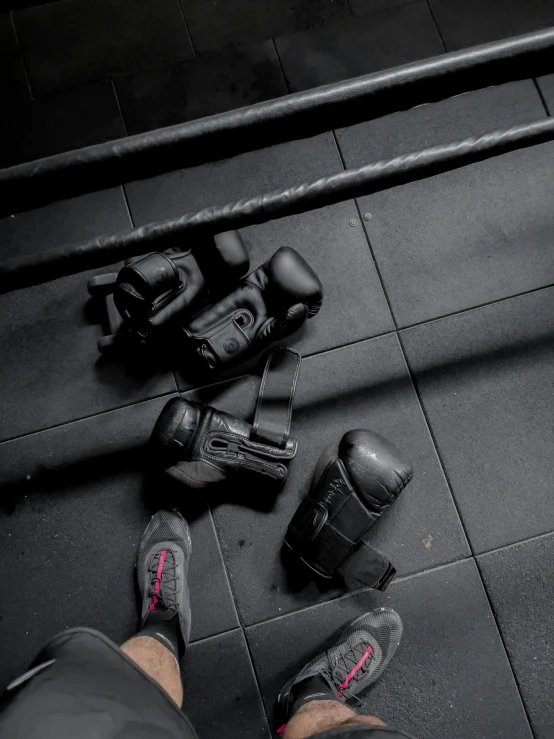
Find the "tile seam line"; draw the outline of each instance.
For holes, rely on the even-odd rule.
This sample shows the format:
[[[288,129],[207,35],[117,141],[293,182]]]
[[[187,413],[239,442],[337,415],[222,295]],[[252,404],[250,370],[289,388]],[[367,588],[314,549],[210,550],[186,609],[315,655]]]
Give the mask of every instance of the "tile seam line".
[[[489,556],[496,553],[549,537],[554,537],[554,530],[549,532],[532,537],[476,555],[469,555],[453,561],[444,563],[404,575],[399,576],[394,579],[392,583],[401,583],[425,576],[435,572],[454,567],[464,562],[473,561]],[[374,590],[370,587],[366,587],[344,593],[337,597],[326,601],[310,604],[304,607],[284,614],[280,614],[242,626],[245,631],[267,624],[276,620],[280,620],[313,609],[323,607],[331,603],[337,602],[356,595],[363,592],[370,592]]]
[[[180,10],[181,15],[187,36],[193,53],[193,57],[199,56],[196,49],[195,49],[187,20],[184,11],[183,7],[180,0],[175,0]]]
[[[115,98],[118,110],[123,127],[125,133],[125,137],[129,137],[129,132],[127,124],[124,117],[121,105],[117,91],[114,78],[112,77],[109,78],[111,85]],[[134,225],[131,218],[131,222],[134,227]],[[123,185],[120,185],[122,188],[123,190]],[[127,207],[128,209],[128,202]]]
[[[554,537],[554,530],[553,530],[525,538],[512,543],[486,550],[475,555],[475,559],[478,560],[500,552],[503,552],[514,548],[545,539],[549,537]]]
[[[135,228],[135,224],[134,219],[132,214],[128,197],[126,189],[124,184],[119,186],[121,190],[126,209],[128,217],[130,221],[132,228]]]
[[[34,98],[33,93],[31,86],[26,62],[20,42],[18,33],[15,21],[13,14],[13,10],[8,10],[11,25],[16,39],[17,46],[21,60],[26,82],[27,87],[31,100],[35,99]]]
[[[404,331],[415,329],[463,314],[473,312],[489,306],[526,296],[544,290],[548,290],[554,288],[554,283],[544,286],[469,308],[396,329],[392,329],[370,336],[353,340],[344,344],[301,355],[303,359],[307,359],[322,356],[360,344],[393,335],[401,336]],[[237,376],[218,380],[208,384],[195,386],[187,388],[180,388],[175,375],[176,370],[172,370],[175,389],[140,400],[135,401],[77,418],[65,421],[39,429],[10,437],[1,440],[0,445],[36,434],[41,433],[102,415],[174,393],[184,394],[192,391],[202,390],[249,376],[253,372],[247,372]]]
[[[374,335],[354,340],[341,345],[301,355],[303,359],[312,358],[322,356],[360,344],[393,335],[401,336],[404,331],[412,330],[430,324],[449,319],[455,316],[476,311],[489,306],[554,288],[554,283],[544,286],[479,305],[403,327],[394,328]],[[9,437],[0,441],[0,445],[29,436],[99,416],[168,395],[176,392],[182,394],[212,387],[225,383],[234,381],[252,374],[252,372],[248,372],[229,378],[218,380],[212,383],[181,389],[175,376],[175,370],[172,371],[175,389],[140,400],[113,407],[106,410],[65,421],[33,431]]]
[[[496,610],[486,586],[478,558],[474,557],[475,563],[482,587],[495,623],[504,651],[508,664],[511,670],[516,689],[518,693],[524,713],[528,723],[530,734],[536,739],[538,739],[533,728],[530,714],[525,701],[518,676],[512,663],[502,630],[500,626]]]
[[[371,241],[366,229],[363,224],[363,220],[359,203],[356,197],[353,200],[359,220],[359,224],[365,238],[370,256],[372,260],[385,298],[394,327],[394,331],[398,331],[398,324],[394,313],[392,307],[377,260],[372,248]],[[335,129],[332,129],[332,136],[344,171],[347,169],[346,163],[342,151],[340,147]]]
[[[179,54],[175,57],[162,62],[140,64],[124,70],[108,68],[92,76],[81,79],[76,79],[68,83],[64,83],[58,86],[46,86],[38,91],[37,96],[40,98],[57,93],[81,88],[105,80],[148,72],[163,67],[182,62],[193,60],[196,56],[193,51],[193,56],[183,54]],[[32,10],[36,8],[40,8],[57,3],[59,0],[50,0],[39,5],[35,5],[23,10]],[[146,131],[143,133],[149,133],[152,131]],[[109,141],[114,141],[118,139],[113,139]]]
[[[476,311],[488,306],[533,294],[540,291],[553,289],[554,283],[479,305],[403,327],[389,330],[370,336],[354,340],[341,345],[302,355],[303,359],[311,358],[326,355],[359,344],[393,335],[401,336],[403,332],[417,328],[459,315]],[[212,383],[181,389],[175,379],[174,371],[172,371],[176,388],[141,400],[135,401],[101,411],[25,433],[2,439],[0,445],[29,436],[99,416],[168,395],[176,392],[182,394],[212,387],[225,383],[235,381],[253,373],[249,372],[234,377],[218,380]]]
[[[218,530],[213,513],[212,506],[207,499],[206,504],[213,528],[217,547],[221,563],[223,566],[224,573],[231,597],[234,610],[238,626],[237,628],[244,630],[232,585],[231,584],[231,579],[227,567],[223,552]]]
[[[192,639],[189,643],[190,648],[194,645],[217,639],[223,636],[237,632],[243,631],[239,625],[230,629],[227,629],[223,631],[193,640]]]
[[[549,537],[554,537],[554,530],[529,538],[475,555],[469,555],[455,560],[419,570],[403,575],[398,576],[393,579],[392,583],[402,583],[414,579],[425,576],[432,573],[456,566],[464,562],[475,560],[509,549]],[[284,618],[303,611],[322,606],[326,604],[344,599],[362,592],[370,592],[375,589],[370,587],[366,587],[358,590],[350,591],[330,600],[318,603],[314,603],[298,610],[292,611],[288,613],[271,617],[262,621],[247,625],[243,628],[247,630],[261,624],[267,623],[273,620]]]
[[[118,411],[137,405],[138,405],[179,392],[178,390],[172,390],[149,397],[128,403],[105,410],[71,420],[65,421],[40,429],[30,432],[14,436],[0,441],[0,447],[5,444],[24,438],[33,436],[66,426],[70,425]]]
[[[444,40],[443,35],[438,23],[434,12],[432,6],[431,0],[425,0],[428,9],[440,40],[442,46],[445,53],[447,53],[447,48]]]
[[[530,716],[524,700],[519,681],[509,655],[497,615],[484,581],[480,566],[458,503],[453,492],[453,487],[440,451],[436,437],[425,409],[421,395],[403,346],[401,337],[398,333],[398,340],[410,377],[412,385],[420,406],[434,447],[456,511],[476,568],[484,592],[502,644],[507,662],[511,671],[515,686],[519,696],[524,713],[526,717],[531,735],[535,737],[533,730]]]
[[[330,604],[340,602],[348,598],[357,596],[363,593],[379,593],[375,589],[368,586],[366,587],[344,593],[337,597],[329,600],[317,603],[313,603],[302,608],[282,614],[277,615],[245,626],[243,630],[248,631],[272,622],[292,617],[298,614],[317,609],[322,608]],[[456,566],[462,563],[475,560],[473,556],[468,556],[454,561],[441,564],[434,567],[396,578],[391,583],[400,583],[438,571]]]
[[[437,440],[426,411],[416,379],[404,348],[400,332],[397,332],[397,338],[399,346],[409,377],[412,388],[416,396],[428,432],[447,486],[470,552],[472,557],[475,558],[475,552],[473,547],[459,506],[453,492],[453,487],[438,445]]]
[[[394,335],[397,333],[395,329],[391,329],[386,331],[370,336],[354,340],[341,345],[324,349],[311,353],[301,354],[302,360],[310,359],[321,356],[353,346],[385,337]],[[238,375],[232,377],[216,380],[208,384],[181,389],[177,384],[177,393],[183,394],[199,390],[203,390],[216,387],[223,384],[256,375],[253,367],[251,372],[246,371]],[[261,372],[259,376],[261,379]]]
[[[241,626],[241,630],[251,667],[254,677],[263,714],[270,738],[273,734],[271,727],[270,717],[268,714],[263,696],[259,677],[253,658],[249,642],[246,633],[245,628]]]
[[[544,290],[548,290],[554,288],[554,283],[550,283],[546,285],[541,286],[490,301],[449,313],[404,326],[400,326],[396,332],[400,333],[440,321],[449,319],[453,317],[505,302],[530,295]]]
[[[532,80],[535,86],[537,92],[540,98],[542,104],[545,110],[547,117],[551,117],[551,114],[545,98],[536,77],[535,76]]]
[[[279,53],[275,37],[271,38],[273,45],[277,58],[286,89],[289,94],[291,93],[291,89],[284,68],[282,60]]]
[[[240,630],[243,637],[255,682],[263,713],[270,738],[272,735],[270,721],[265,706],[259,678],[257,673],[247,637],[243,620],[242,615],[238,606],[234,588],[225,556],[223,555],[223,551],[220,539],[220,533],[213,513],[212,506],[208,500],[207,505],[213,523],[216,540],[228,585]]]

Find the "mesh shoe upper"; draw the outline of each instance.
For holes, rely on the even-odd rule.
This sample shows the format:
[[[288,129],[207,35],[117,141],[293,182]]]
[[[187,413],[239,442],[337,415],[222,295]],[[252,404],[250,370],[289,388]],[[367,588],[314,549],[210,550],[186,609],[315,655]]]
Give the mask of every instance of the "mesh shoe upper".
[[[319,675],[328,683],[337,699],[343,702],[354,699],[381,676],[392,658],[399,644],[402,633],[402,622],[398,614],[391,609],[382,608],[365,614],[344,627],[334,645],[311,661],[293,678],[287,684],[279,697],[279,703],[287,716],[290,710],[292,689],[295,685],[308,678]]]
[[[137,564],[137,576],[142,599],[141,617],[143,624],[150,611],[162,609],[179,614],[179,620],[184,641],[188,643],[191,624],[190,598],[188,584],[188,570],[191,552],[191,542],[188,524],[178,511],[159,511],[152,518],[144,534],[139,548]]]

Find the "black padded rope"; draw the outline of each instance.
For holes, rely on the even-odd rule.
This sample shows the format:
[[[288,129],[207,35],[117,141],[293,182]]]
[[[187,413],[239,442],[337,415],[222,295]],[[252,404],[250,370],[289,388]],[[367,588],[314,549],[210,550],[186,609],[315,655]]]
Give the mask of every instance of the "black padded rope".
[[[554,139],[554,118],[546,118],[534,122],[431,148],[366,165],[358,169],[349,169],[328,177],[220,206],[213,206],[195,213],[188,213],[176,219],[150,224],[121,233],[99,237],[77,245],[69,245],[0,262],[0,294],[93,268],[109,265],[126,258],[166,248],[184,235],[203,229],[214,233],[265,222],[271,219],[291,215],[432,176],[512,151],[546,142]]]
[[[530,78],[554,71],[554,28],[536,32],[455,52],[287,96],[218,115],[69,152],[0,170],[0,212],[9,214],[57,200],[174,170],[224,158],[280,142],[293,140],[360,121],[377,118],[386,114],[510,80]]]

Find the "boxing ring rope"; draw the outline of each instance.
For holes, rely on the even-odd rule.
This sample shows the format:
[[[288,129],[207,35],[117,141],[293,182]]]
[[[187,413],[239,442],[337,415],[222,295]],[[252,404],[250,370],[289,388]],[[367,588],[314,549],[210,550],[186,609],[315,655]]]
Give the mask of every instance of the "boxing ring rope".
[[[369,164],[357,169],[348,169],[321,179],[241,200],[221,206],[213,206],[194,213],[187,213],[178,218],[149,224],[120,233],[98,237],[77,245],[66,245],[43,252],[5,260],[0,265],[0,292],[5,293],[20,288],[42,283],[88,269],[109,265],[128,257],[166,248],[186,234],[201,230],[207,230],[213,233],[243,227],[302,212],[433,176],[496,156],[549,141],[554,140],[554,118],[548,118],[448,144],[437,146]]]
[[[277,143],[301,138],[442,99],[473,90],[514,80],[534,77],[554,70],[554,28],[483,45],[303,92],[297,93],[229,112],[97,145],[0,170],[0,209],[3,216],[33,208],[56,200],[121,184],[125,182],[228,157]]]

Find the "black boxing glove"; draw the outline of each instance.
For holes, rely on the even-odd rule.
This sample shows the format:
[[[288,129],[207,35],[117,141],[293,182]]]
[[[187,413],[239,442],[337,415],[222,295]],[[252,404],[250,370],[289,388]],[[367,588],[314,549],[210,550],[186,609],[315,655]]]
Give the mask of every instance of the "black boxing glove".
[[[298,252],[288,247],[281,247],[266,263],[248,275],[233,292],[218,302],[205,308],[183,327],[184,333],[203,361],[211,369],[222,368],[240,359],[245,355],[260,352],[275,340],[288,336],[301,327],[306,320],[316,315],[321,305],[323,297],[323,287],[317,275]]]
[[[339,442],[328,446],[321,455],[315,469],[311,492],[301,502],[288,527],[285,544],[297,554],[307,566],[322,577],[329,578],[338,573],[346,580],[353,580],[357,583],[384,590],[394,575],[394,567],[381,555],[362,539],[410,481],[414,472],[411,466],[394,446],[378,434],[365,430],[353,430],[346,433]]]
[[[157,421],[152,434],[151,443],[158,461],[170,476],[191,488],[203,488],[222,481],[239,472],[255,473],[275,492],[283,488],[287,478],[288,465],[297,453],[297,440],[289,437],[292,404],[300,363],[300,355],[292,349],[280,348],[271,353],[265,368],[253,425],[210,406],[180,398],[173,398],[167,403]]]
[[[154,328],[165,325],[178,315],[185,318],[201,308],[206,301],[217,297],[234,288],[235,284],[246,275],[249,268],[249,255],[238,231],[231,231],[209,237],[200,242],[196,241],[193,249],[172,248],[162,253],[152,253],[130,261],[119,271],[114,289],[113,300],[127,327],[145,336]]]

